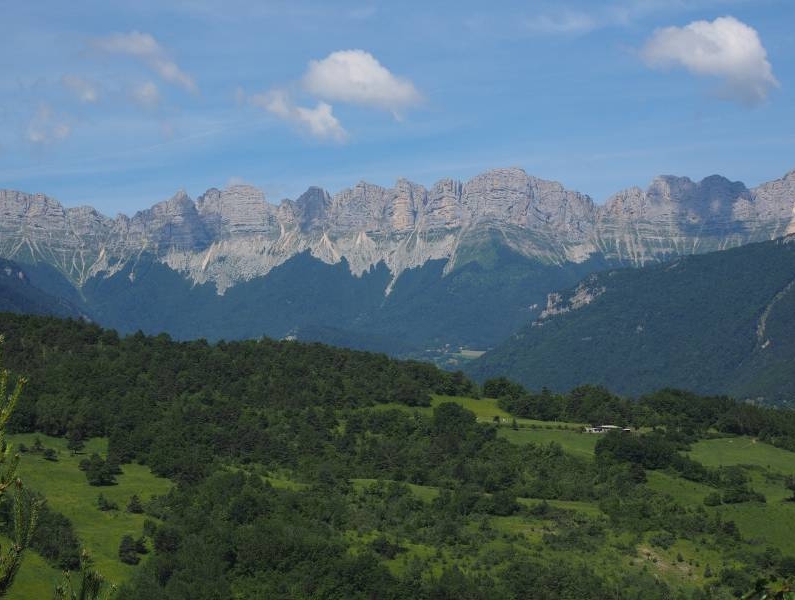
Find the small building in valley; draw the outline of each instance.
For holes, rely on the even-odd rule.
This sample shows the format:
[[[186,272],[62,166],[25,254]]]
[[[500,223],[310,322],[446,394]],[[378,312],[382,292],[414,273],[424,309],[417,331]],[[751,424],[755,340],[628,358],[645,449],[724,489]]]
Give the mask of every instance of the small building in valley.
[[[586,433],[590,433],[599,434],[608,433],[612,431],[621,431],[625,433],[628,433],[632,431],[631,428],[626,427],[622,427],[614,425],[593,425],[595,426],[585,428]]]

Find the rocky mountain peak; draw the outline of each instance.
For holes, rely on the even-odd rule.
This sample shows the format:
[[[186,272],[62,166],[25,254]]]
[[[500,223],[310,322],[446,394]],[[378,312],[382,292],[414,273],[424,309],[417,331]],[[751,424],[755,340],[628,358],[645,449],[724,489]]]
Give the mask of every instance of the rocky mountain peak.
[[[591,198],[555,182],[528,175],[521,167],[493,169],[464,182],[451,179],[439,180],[428,189],[401,177],[391,189],[362,181],[332,196],[320,187],[311,187],[295,201],[285,200],[278,207],[269,203],[262,191],[248,184],[209,189],[193,202],[184,190],[130,217],[120,216],[112,220],[87,207],[65,209],[49,197],[0,189],[0,256],[49,261],[79,285],[94,274],[110,272],[145,250],[196,282],[214,282],[220,292],[236,283],[263,275],[299,253],[308,251],[319,260],[335,263],[344,259],[356,276],[383,262],[396,279],[403,271],[436,259],[448,260],[446,273],[478,255],[477,245],[492,234],[520,254],[545,262],[581,262],[596,252],[609,259],[639,265],[651,261],[773,238],[795,231],[795,171],[752,190],[716,174],[696,183],[688,178],[668,175],[655,178],[646,190],[635,187],[617,193],[602,206],[595,206]]]
[[[325,221],[328,212],[331,206],[331,197],[326,191],[319,187],[312,186],[297,199],[295,203],[298,213],[299,225],[302,231],[307,231],[315,229],[324,229]]]
[[[277,208],[267,202],[264,193],[254,186],[240,184],[231,186],[223,190],[212,188],[199,197],[196,203],[197,210],[207,229],[216,237],[226,238],[238,235],[269,235],[278,232]]]

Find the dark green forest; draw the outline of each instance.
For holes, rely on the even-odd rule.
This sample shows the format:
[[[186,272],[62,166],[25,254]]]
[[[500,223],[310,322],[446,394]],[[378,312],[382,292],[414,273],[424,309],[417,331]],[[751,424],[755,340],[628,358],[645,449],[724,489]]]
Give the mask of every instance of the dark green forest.
[[[597,256],[583,263],[545,264],[519,255],[501,243],[502,236],[487,231],[461,251],[455,268],[445,274],[447,260],[431,260],[422,266],[404,271],[386,294],[392,276],[383,262],[359,277],[352,275],[346,260],[330,266],[306,253],[296,255],[264,276],[235,284],[220,296],[214,284],[196,284],[160,262],[157,257],[144,253],[115,273],[93,276],[78,290],[55,269],[42,263],[18,265],[27,275],[40,296],[50,298],[51,314],[62,316],[88,315],[91,320],[120,332],[168,333],[176,339],[244,339],[261,336],[276,338],[293,336],[299,339],[387,353],[393,356],[426,356],[426,350],[463,346],[484,349],[501,342],[538,313],[529,306],[543,304],[547,291],[571,286],[588,273],[616,265]],[[6,305],[6,311],[46,314],[38,304]],[[72,312],[64,312],[63,305],[69,306]]]
[[[562,392],[584,383],[603,385],[620,394],[637,395],[672,386],[704,394],[728,394],[738,398],[770,403],[790,403],[795,395],[795,380],[792,376],[795,357],[795,331],[791,316],[795,307],[795,244],[790,237],[711,253],[679,258],[671,262],[642,268],[608,271],[589,276],[578,287],[562,292],[562,308],[569,308],[571,298],[584,288],[594,292],[594,299],[584,306],[525,326],[492,351],[467,366],[467,373],[480,380],[504,374],[534,389],[545,387]]]
[[[617,397],[601,387],[583,386],[564,394],[530,391],[506,379],[491,379],[481,388],[459,372],[449,373],[424,363],[394,360],[382,355],[286,341],[184,342],[139,333],[124,337],[83,321],[0,314],[6,365],[31,380],[10,424],[14,430],[66,437],[72,444],[93,437],[108,437],[108,455],[80,462],[88,477],[108,475],[134,461],[175,482],[171,492],[138,505],[149,518],[138,547],[134,538],[120,540],[120,559],[142,560],[132,579],[121,586],[117,598],[209,599],[214,598],[732,598],[795,576],[795,560],[789,549],[762,542],[721,513],[722,506],[766,503],[750,470],[709,467],[686,455],[691,444],[714,435],[750,435],[784,449],[795,449],[794,413],[667,389],[635,399]],[[513,443],[500,432],[519,426],[482,420],[456,402],[432,401],[437,395],[499,398],[499,405],[518,419],[588,423],[612,422],[636,428],[632,434],[613,433],[599,437],[592,458],[572,454],[556,443]],[[695,548],[713,562],[682,555],[679,570],[690,573],[687,583],[673,584],[640,563],[678,544]],[[702,486],[714,495],[706,502],[686,503],[647,484],[654,472]],[[77,543],[64,520],[51,516],[40,524],[39,536],[58,530],[64,552],[50,550],[50,561],[74,569]],[[779,477],[769,484],[783,489],[789,481]]]

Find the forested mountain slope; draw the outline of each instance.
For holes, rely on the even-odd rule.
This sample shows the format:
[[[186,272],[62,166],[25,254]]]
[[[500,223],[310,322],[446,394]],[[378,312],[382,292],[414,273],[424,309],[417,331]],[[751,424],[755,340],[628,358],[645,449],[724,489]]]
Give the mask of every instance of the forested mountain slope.
[[[538,390],[543,386],[563,391],[584,382],[600,383],[625,394],[638,394],[665,386],[674,386],[706,393],[723,393],[775,403],[789,403],[795,396],[795,318],[795,238],[786,238],[703,255],[679,258],[669,263],[635,270],[624,269],[591,275],[569,291],[551,294],[540,318],[470,365],[468,372],[479,379],[504,374]]]
[[[35,271],[35,267],[23,266],[8,260],[0,259],[0,312],[8,312],[28,314],[50,315],[64,317],[79,317],[82,313],[79,307],[66,297],[51,294],[37,286],[31,279],[30,272]],[[55,273],[55,280],[59,275]]]

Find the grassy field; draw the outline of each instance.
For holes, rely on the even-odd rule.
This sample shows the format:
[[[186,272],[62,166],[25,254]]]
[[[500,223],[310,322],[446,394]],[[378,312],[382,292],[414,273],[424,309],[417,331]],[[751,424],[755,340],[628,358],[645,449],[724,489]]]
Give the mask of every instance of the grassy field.
[[[565,451],[581,457],[592,458],[598,435],[580,433],[584,424],[565,422],[551,422],[520,418],[516,419],[517,430],[512,429],[514,417],[499,407],[496,399],[486,398],[479,399],[463,397],[432,395],[431,407],[410,407],[400,404],[380,404],[373,407],[380,410],[396,409],[430,414],[435,406],[448,402],[456,403],[474,413],[478,421],[492,423],[496,417],[499,421],[500,427],[498,435],[515,444],[525,444],[529,443],[546,444],[553,442],[559,443]]]
[[[553,442],[560,444],[565,451],[582,458],[592,458],[594,454],[594,448],[600,436],[593,434],[581,433],[569,430],[539,428],[531,429],[522,428],[515,430],[509,427],[502,427],[497,434],[515,444],[525,444],[529,443],[546,444]]]
[[[452,402],[457,403],[475,414],[479,421],[485,421],[492,422],[495,417],[499,417],[502,423],[512,423],[514,417],[509,413],[501,409],[498,405],[498,400],[491,398],[477,398],[437,395],[433,395],[431,404],[433,408],[444,402]],[[578,429],[585,425],[578,423],[540,421],[532,419],[516,418],[518,427],[545,426],[551,426]]]
[[[118,545],[123,535],[128,534],[141,537],[144,515],[127,513],[124,509],[130,497],[135,493],[144,502],[154,495],[165,494],[172,485],[170,481],[154,476],[147,467],[133,464],[123,466],[123,474],[117,477],[118,485],[102,487],[89,487],[84,473],[78,469],[78,462],[94,452],[104,455],[107,449],[107,439],[90,439],[82,453],[74,457],[66,448],[66,440],[42,435],[24,434],[9,436],[12,444],[31,447],[38,436],[43,445],[58,451],[58,462],[50,462],[35,454],[23,454],[18,473],[26,487],[44,494],[50,507],[70,519],[84,547],[94,559],[95,566],[109,581],[117,583],[128,579],[136,567],[121,563],[118,559]],[[60,573],[28,554],[19,575],[21,584],[15,591],[19,598],[41,598],[41,595],[27,595],[29,588],[21,586],[24,580],[46,581],[50,592]],[[100,493],[118,505],[120,510],[104,512],[98,509],[96,502]]]
[[[751,437],[741,437],[720,438],[700,441],[693,446],[689,456],[707,466],[714,467],[736,465],[754,465],[784,474],[795,474],[795,453],[784,450],[756,440]]]
[[[751,477],[753,488],[765,495],[767,501],[763,503],[755,502],[727,505],[706,509],[711,512],[720,511],[724,519],[734,521],[738,526],[744,538],[756,540],[763,544],[772,544],[787,554],[795,555],[795,503],[786,501],[789,495],[780,479],[772,479],[765,476],[765,470],[755,467],[748,471]],[[649,487],[657,491],[669,494],[683,504],[696,505],[703,504],[703,499],[708,493],[716,491],[709,486],[687,481],[669,474],[657,471],[647,473]],[[770,458],[763,454],[762,459]],[[748,462],[744,456],[743,461]]]
[[[406,484],[415,496],[424,502],[430,502],[436,498],[439,494],[439,489],[438,487],[413,484]],[[365,478],[355,478],[350,480],[356,489],[360,490],[377,483],[378,480]],[[386,479],[383,483],[387,483]]]
[[[698,483],[686,480],[663,471],[647,471],[646,475],[648,487],[655,491],[668,494],[682,504],[699,506],[703,504],[704,498],[710,493],[715,491],[715,488]]]

